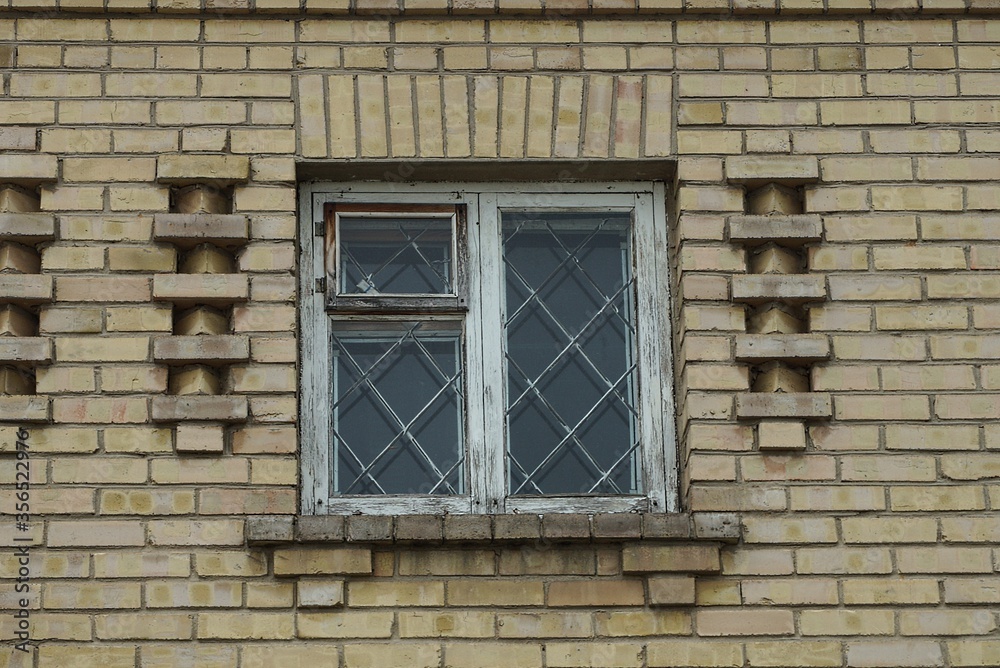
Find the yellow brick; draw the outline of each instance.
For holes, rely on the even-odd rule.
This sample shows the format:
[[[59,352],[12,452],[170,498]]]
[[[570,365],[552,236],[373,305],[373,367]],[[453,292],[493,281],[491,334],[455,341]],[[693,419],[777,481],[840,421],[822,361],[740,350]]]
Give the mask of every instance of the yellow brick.
[[[929,129],[925,132],[915,132],[911,130],[875,130],[870,132],[870,139],[873,149],[878,153],[952,153],[960,150],[961,138],[957,131],[942,129]]]
[[[87,210],[98,211],[104,208],[103,198],[104,192],[104,187],[80,187],[60,186],[58,187],[46,187],[41,190],[41,207],[43,211]]]
[[[927,306],[895,307],[891,306],[876,306],[876,326],[881,330],[945,330],[949,329],[962,330],[966,329],[968,325],[968,313],[966,307]]]
[[[125,639],[166,640],[191,640],[193,615],[181,613],[130,613],[126,614],[95,615],[96,636],[101,639],[121,640]]]
[[[195,19],[174,19],[160,18],[155,21],[151,21],[147,19],[114,19],[110,21],[111,39],[116,42],[134,42],[171,41],[192,42],[198,39],[201,26],[199,21]],[[226,22],[210,22],[211,25]],[[99,39],[104,39],[103,33]]]
[[[107,75],[105,84],[108,97],[151,97],[170,96],[187,97],[194,96],[197,92],[197,76],[193,74],[141,73],[112,73]]]
[[[853,74],[776,74],[771,77],[772,85],[772,94],[776,97],[798,97],[802,98],[833,97],[857,97],[862,95],[861,76]]]
[[[294,619],[291,613],[265,613],[261,612],[247,613],[202,612],[198,614],[197,637],[205,639],[244,639],[248,640],[287,639],[294,637],[293,623]]]
[[[911,161],[907,158],[873,157],[833,157],[820,160],[820,164],[823,177],[826,181],[834,182],[895,181],[893,180],[908,181],[913,179]]]
[[[746,646],[747,655],[751,666],[769,666],[798,665],[804,667],[832,667],[841,666],[841,645],[839,641],[802,641],[791,643],[784,641],[748,642]]]
[[[542,664],[542,654],[540,645],[521,642],[517,643],[495,643],[478,640],[473,642],[450,642],[445,645],[445,650],[448,658],[447,663],[451,665],[460,665],[467,668],[488,668],[503,664],[525,668],[539,668]]]
[[[92,646],[75,644],[67,646],[45,644],[39,648],[38,654],[40,665],[62,666],[71,665],[81,668],[105,668],[109,666],[124,665],[135,661],[135,646]]]
[[[513,581],[477,579],[475,580],[458,580],[449,582],[448,601],[450,605],[466,606],[517,605],[541,605],[543,600],[543,588],[541,582],[527,580]]]
[[[801,21],[779,22],[771,23],[771,42],[777,44],[838,43],[859,42],[859,26],[857,22],[836,20],[834,21]]]
[[[116,153],[147,153],[155,151],[160,152],[178,150],[178,133],[174,130],[129,130],[117,129],[113,131],[115,148]]]
[[[109,191],[109,203],[112,211],[167,211],[169,207],[169,191],[166,187],[118,186],[110,186]]]
[[[495,614],[491,612],[465,611],[460,613],[442,612],[399,612],[399,632],[401,638],[440,637],[484,638],[494,636]]]
[[[820,108],[821,121],[823,125],[910,125],[910,105],[907,101],[884,100],[846,100],[844,101],[820,101]]]
[[[374,606],[378,607],[389,606],[439,606],[444,604],[444,587],[442,582],[416,582],[412,583],[398,582],[348,582],[348,605],[363,607]]]
[[[894,622],[892,610],[861,610],[803,610],[800,614],[800,624],[803,635],[813,636],[824,635],[892,635],[894,631]]]
[[[406,666],[410,668],[437,668],[441,661],[441,648],[439,644],[418,644],[393,642],[387,644],[369,643],[359,644],[344,644],[344,662],[345,668],[380,668],[384,666]]]
[[[864,25],[866,41],[870,43],[894,43],[911,44],[917,42],[936,42],[951,41],[953,33],[953,22],[948,19],[920,20],[901,20],[897,21],[880,19],[864,21]]]
[[[393,612],[353,612],[313,613],[301,613],[297,615],[298,636],[302,638],[388,638],[392,635]]]
[[[700,639],[680,639],[676,640],[658,640],[649,643],[647,651],[649,667],[663,668],[681,665],[688,666],[737,668],[743,665],[743,644],[739,642],[729,642]]]
[[[962,486],[949,486],[923,487],[897,486],[890,489],[890,505],[892,510],[900,512],[929,511],[933,512],[967,510],[982,510],[985,506],[983,491],[982,487]]]
[[[550,642],[546,644],[546,664],[554,668],[578,668],[604,666],[640,666],[642,662],[642,645],[637,643],[628,643],[600,641],[595,643],[573,642]]]
[[[725,21],[705,21],[688,21],[680,22],[677,26],[677,37],[679,43],[711,44],[718,43],[731,43],[735,44],[756,43],[765,43],[765,23],[761,21],[729,20]]]

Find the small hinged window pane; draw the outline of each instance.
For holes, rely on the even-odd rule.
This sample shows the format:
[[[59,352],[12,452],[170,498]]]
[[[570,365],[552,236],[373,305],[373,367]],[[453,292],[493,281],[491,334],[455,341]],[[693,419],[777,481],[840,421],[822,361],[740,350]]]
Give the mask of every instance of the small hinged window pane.
[[[431,310],[463,310],[465,306],[464,222],[461,207],[450,205],[395,205],[331,205],[327,211],[327,264],[329,306],[340,311],[375,311],[409,313]]]

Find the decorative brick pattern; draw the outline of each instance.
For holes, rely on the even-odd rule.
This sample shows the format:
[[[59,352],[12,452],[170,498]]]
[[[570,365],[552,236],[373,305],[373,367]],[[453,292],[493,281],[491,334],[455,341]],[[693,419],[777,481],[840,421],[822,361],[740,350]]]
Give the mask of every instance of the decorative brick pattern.
[[[368,159],[490,158],[513,159],[585,159],[659,157],[671,155],[670,143],[672,79],[664,75],[567,75],[495,76],[481,75],[341,75],[306,75],[299,79],[301,153],[307,158]]]

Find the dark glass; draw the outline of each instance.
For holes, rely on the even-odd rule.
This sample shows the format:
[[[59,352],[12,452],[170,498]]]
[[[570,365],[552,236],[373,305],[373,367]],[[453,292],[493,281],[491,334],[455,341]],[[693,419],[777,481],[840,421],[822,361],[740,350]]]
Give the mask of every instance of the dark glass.
[[[631,216],[627,213],[504,213],[502,219],[506,299],[505,318],[507,377],[508,470],[511,494],[634,494],[641,491],[636,433],[634,288],[630,244]]]
[[[333,467],[334,494],[464,494],[463,400],[460,366],[460,339],[457,333],[422,333],[419,324],[412,324],[403,332],[333,333],[334,358]]]
[[[339,293],[344,294],[453,294],[452,245],[452,228],[450,219],[432,218],[381,218],[341,216],[339,224],[340,263]]]

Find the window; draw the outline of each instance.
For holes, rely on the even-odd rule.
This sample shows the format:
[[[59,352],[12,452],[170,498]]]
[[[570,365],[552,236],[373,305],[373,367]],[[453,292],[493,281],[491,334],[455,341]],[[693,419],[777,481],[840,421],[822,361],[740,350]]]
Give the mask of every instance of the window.
[[[659,183],[543,186],[470,184],[412,185],[359,183],[305,186],[302,193],[302,375],[303,511],[310,514],[351,513],[659,512],[676,509],[664,188]]]

